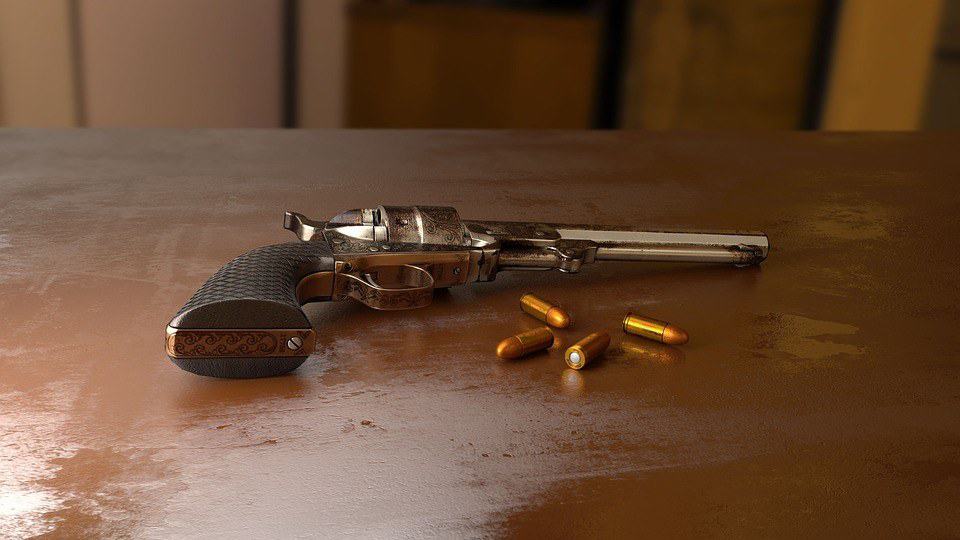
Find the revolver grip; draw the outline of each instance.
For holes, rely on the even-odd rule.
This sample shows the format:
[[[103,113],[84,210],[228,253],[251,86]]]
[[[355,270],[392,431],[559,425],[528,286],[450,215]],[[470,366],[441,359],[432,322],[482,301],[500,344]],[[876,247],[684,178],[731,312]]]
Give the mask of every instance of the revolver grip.
[[[304,277],[317,272],[333,272],[335,260],[325,242],[300,241],[259,247],[244,254],[225,265],[204,283],[170,322],[167,328],[166,351],[171,360],[182,369],[201,375],[229,378],[249,378],[274,376],[289,372],[300,366],[313,351],[317,337],[297,298],[297,285]]]

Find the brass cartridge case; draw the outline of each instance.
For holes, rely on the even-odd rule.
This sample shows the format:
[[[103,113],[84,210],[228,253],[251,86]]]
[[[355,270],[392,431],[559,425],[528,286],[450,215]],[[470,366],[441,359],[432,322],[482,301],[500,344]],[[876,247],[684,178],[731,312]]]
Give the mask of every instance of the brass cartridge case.
[[[597,332],[589,335],[582,339],[566,350],[564,357],[568,367],[578,370],[584,367],[590,362],[600,356],[608,347],[610,343],[610,335],[606,332]]]
[[[528,354],[548,348],[554,344],[554,336],[548,327],[541,327],[506,338],[497,345],[497,356],[503,359],[512,359],[519,358]]]
[[[562,309],[528,292],[520,298],[522,310],[549,325],[556,328],[565,328],[569,326],[571,322],[570,316]]]
[[[672,345],[680,345],[686,343],[689,339],[687,332],[682,329],[667,322],[628,313],[623,322],[623,330],[627,333],[640,336],[656,341]]]

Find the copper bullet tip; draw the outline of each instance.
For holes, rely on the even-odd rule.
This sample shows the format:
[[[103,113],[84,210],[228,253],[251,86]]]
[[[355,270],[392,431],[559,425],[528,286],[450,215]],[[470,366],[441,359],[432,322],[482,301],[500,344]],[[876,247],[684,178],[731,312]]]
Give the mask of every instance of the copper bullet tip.
[[[561,308],[550,303],[542,299],[531,293],[527,293],[522,296],[520,300],[522,310],[549,325],[556,328],[566,328],[570,326],[571,322],[571,318],[568,313]]]
[[[553,327],[560,328],[567,328],[570,324],[570,319],[569,315],[560,309],[555,307],[549,309],[546,314],[545,317],[547,324]]]
[[[514,359],[520,357],[522,354],[522,343],[514,335],[501,341],[498,345],[496,351],[497,356],[503,359]]]
[[[687,343],[689,339],[688,333],[682,329],[672,325],[669,325],[664,328],[662,338],[663,343],[674,345],[681,345]]]
[[[632,313],[628,313],[623,322],[623,328],[624,332],[644,337],[656,341],[672,345],[681,345],[689,341],[689,336],[687,332],[680,328],[670,323],[638,315]]]
[[[499,343],[496,350],[497,356],[503,359],[515,359],[534,352],[548,348],[554,344],[554,334],[546,327],[541,327],[506,338]]]

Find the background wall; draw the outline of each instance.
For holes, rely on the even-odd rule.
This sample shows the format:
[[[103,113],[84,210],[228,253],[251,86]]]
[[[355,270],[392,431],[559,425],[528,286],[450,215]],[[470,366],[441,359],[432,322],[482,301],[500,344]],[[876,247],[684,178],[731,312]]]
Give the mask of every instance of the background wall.
[[[76,69],[76,44],[73,29],[73,5],[67,0],[49,0],[41,2],[22,0],[0,0],[0,124],[45,127],[76,126],[80,121],[81,107]]]
[[[294,121],[299,127],[310,128],[339,127],[344,125],[346,116],[345,77],[347,66],[347,0],[326,0],[322,1],[303,1],[295,4],[292,9],[297,10],[297,36],[298,52],[297,57],[298,75],[295,79],[297,107]]]
[[[933,57],[933,63],[925,103],[925,114],[922,126],[933,129],[957,129],[960,125],[960,72],[960,0],[946,0],[941,13],[941,21]]]
[[[85,119],[88,126],[146,125],[168,127],[215,126],[242,127],[280,127],[282,101],[281,92],[281,0],[79,0],[79,21]]]
[[[705,128],[794,129],[803,127],[809,92],[814,91],[809,83],[817,42],[817,30],[824,2],[817,0],[639,0],[635,5],[630,26],[631,36],[626,67],[626,87],[622,113],[622,126],[634,128]]]
[[[615,127],[649,129],[906,129],[960,128],[960,0],[432,0],[0,0],[0,126],[330,127]]]
[[[431,4],[357,3],[350,12],[348,119],[350,126],[373,127],[589,128],[592,121],[600,37],[600,18],[577,10],[553,11],[494,9],[484,6]]]
[[[939,0],[845,0],[841,10],[822,125],[826,129],[915,129],[921,126],[933,59],[940,38],[938,31],[943,2]]]

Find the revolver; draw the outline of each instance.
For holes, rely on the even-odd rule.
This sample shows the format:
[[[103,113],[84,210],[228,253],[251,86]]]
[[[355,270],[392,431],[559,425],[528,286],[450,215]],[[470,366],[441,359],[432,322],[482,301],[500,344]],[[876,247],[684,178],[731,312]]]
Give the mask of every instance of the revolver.
[[[515,270],[557,270],[571,274],[596,261],[658,261],[757,265],[766,258],[770,246],[764,233],[732,233],[641,231],[590,226],[527,222],[462,220],[455,208],[434,206],[382,206],[345,211],[327,222],[312,220],[296,212],[285,212],[284,227],[297,235],[299,240],[257,248],[237,257],[211,276],[170,321],[166,330],[166,353],[179,368],[201,375],[231,378],[250,378],[281,375],[298,368],[316,348],[317,334],[300,306],[310,302],[352,299],[377,310],[401,310],[428,306],[436,289],[494,280],[499,272]]]

